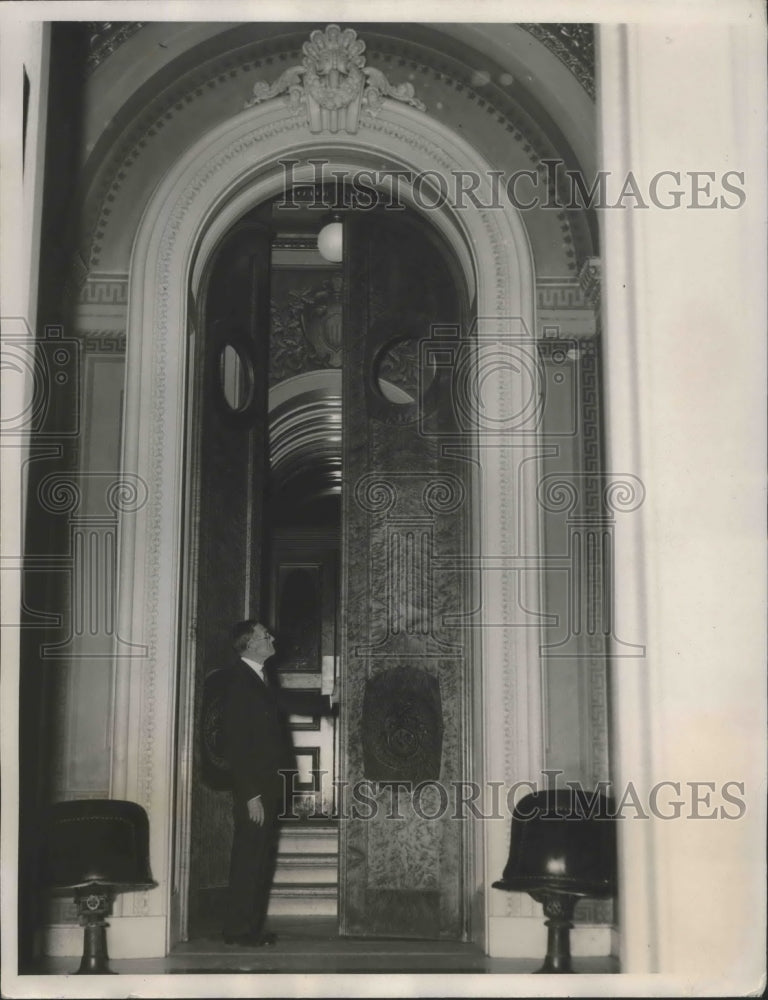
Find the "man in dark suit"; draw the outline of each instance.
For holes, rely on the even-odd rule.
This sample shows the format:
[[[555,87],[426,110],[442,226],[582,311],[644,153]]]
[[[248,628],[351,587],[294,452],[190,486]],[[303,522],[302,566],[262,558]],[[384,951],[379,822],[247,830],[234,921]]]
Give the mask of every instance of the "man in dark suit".
[[[253,619],[235,624],[232,633],[233,646],[241,659],[234,665],[224,704],[224,739],[225,753],[232,772],[234,830],[230,865],[229,904],[224,931],[225,942],[258,946],[275,943],[275,935],[264,931],[268,900],[276,863],[279,815],[283,798],[283,772],[295,769],[295,758],[288,744],[283,713],[309,715],[330,714],[336,701],[336,691],[331,697],[282,689],[265,676],[264,664],[274,653],[274,638],[264,625]]]

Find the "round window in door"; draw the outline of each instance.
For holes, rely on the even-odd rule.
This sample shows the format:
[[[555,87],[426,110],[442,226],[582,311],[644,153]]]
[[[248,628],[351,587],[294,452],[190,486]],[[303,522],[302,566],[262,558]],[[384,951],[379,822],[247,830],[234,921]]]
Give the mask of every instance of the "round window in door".
[[[244,413],[249,407],[253,399],[254,391],[254,375],[253,366],[250,359],[240,348],[231,343],[226,343],[222,348],[219,354],[219,370],[218,375],[220,389],[227,407],[234,413]]]

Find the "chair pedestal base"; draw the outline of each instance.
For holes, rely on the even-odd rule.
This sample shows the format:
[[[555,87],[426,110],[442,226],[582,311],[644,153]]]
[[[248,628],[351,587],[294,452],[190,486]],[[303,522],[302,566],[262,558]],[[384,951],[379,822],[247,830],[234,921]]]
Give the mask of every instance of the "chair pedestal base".
[[[99,887],[98,891],[84,891],[76,895],[75,900],[80,921],[84,926],[84,945],[82,958],[77,974],[114,974],[109,965],[106,938],[107,923],[105,917],[111,914],[114,897],[112,890],[107,887]]]
[[[537,972],[542,973],[573,973],[570,948],[570,931],[573,926],[572,919],[575,905],[579,897],[575,895],[551,892],[537,892],[530,895],[544,906],[545,924],[548,929],[547,953],[542,967]]]

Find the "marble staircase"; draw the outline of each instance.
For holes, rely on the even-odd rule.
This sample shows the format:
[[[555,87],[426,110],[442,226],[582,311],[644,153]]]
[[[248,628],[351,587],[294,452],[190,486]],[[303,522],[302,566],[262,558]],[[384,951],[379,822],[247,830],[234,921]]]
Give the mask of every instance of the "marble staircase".
[[[338,825],[332,822],[322,821],[309,821],[292,825],[284,825],[280,835],[277,866],[268,909],[269,916],[294,917],[308,916],[336,917],[338,889]]]

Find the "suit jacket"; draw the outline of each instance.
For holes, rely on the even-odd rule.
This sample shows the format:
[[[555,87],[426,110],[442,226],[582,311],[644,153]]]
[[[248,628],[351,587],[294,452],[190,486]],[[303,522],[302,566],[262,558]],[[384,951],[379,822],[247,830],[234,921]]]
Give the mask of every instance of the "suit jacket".
[[[276,685],[266,685],[248,664],[240,660],[231,668],[232,673],[224,704],[224,750],[232,771],[232,787],[235,795],[246,801],[258,795],[266,799],[278,800],[283,794],[283,780],[279,771],[295,769],[295,757],[285,725],[284,712],[308,715],[329,714],[331,710],[329,698],[318,694],[285,690]]]

